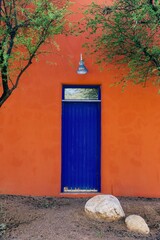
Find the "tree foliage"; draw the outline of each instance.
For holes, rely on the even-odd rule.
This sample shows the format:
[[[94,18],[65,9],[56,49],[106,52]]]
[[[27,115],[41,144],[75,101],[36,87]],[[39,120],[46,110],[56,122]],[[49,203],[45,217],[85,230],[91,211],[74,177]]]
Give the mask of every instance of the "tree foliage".
[[[63,33],[65,24],[65,16],[67,13],[67,3],[62,5],[63,1],[58,5],[59,1],[55,0],[0,0],[0,65],[1,81],[0,90],[1,88],[0,106],[3,104],[17,87],[22,75],[28,68],[32,63],[33,59],[37,57],[41,53],[40,49],[41,45],[45,43],[49,38],[49,41],[54,41],[54,37],[55,35]]]
[[[129,73],[124,80],[123,78],[120,82],[127,83],[127,81],[132,80],[135,84],[142,83],[145,85],[147,80],[151,79],[154,84],[160,84],[160,40],[159,36],[160,32],[160,4],[159,0],[116,0],[112,6],[108,6],[92,3],[85,12],[87,29],[94,38],[92,44],[88,43],[84,44],[88,47],[90,46],[90,52],[97,52],[97,63],[106,63],[110,62],[118,64],[127,64],[129,68]]]

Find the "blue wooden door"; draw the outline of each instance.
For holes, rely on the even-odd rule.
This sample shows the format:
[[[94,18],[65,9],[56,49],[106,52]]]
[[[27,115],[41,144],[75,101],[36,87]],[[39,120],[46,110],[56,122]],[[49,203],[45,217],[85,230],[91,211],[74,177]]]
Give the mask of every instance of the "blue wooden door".
[[[100,141],[101,123],[100,125],[101,105],[99,99],[74,99],[70,100],[63,99],[62,106],[62,192],[86,192],[84,191],[95,192],[100,191],[100,149],[101,151]]]

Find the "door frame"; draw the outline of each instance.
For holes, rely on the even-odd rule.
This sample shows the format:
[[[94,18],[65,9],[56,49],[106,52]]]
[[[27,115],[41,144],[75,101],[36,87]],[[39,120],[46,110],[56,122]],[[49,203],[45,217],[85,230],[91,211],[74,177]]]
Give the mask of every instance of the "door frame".
[[[96,193],[101,192],[101,165],[102,167],[101,160],[101,146],[102,148],[101,141],[101,134],[102,130],[101,119],[101,86],[100,84],[94,85],[96,84],[91,85],[87,85],[83,84],[83,85],[68,84],[64,84],[63,86],[62,84],[62,98],[61,100],[63,105],[63,102],[99,102],[100,104],[100,121],[99,119],[100,125],[100,145],[99,162],[99,188],[97,191],[87,190],[82,190],[76,191],[72,190],[64,191],[62,188],[63,188],[62,183],[63,185],[62,180],[63,174],[62,170],[63,158],[63,138],[62,126],[63,122],[63,108],[61,104],[61,186],[61,193]],[[96,100],[75,100],[77,99],[71,100],[66,100],[65,97],[65,88],[85,88],[98,88],[98,99]]]

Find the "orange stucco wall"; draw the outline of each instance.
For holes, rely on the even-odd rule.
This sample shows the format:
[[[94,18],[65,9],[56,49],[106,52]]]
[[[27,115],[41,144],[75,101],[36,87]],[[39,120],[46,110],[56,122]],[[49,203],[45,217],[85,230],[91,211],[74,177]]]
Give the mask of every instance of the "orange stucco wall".
[[[102,144],[101,149],[102,153],[101,160],[101,185],[102,193],[127,196],[160,197],[160,114],[159,110],[160,102],[160,97],[157,93],[157,90],[152,85],[145,88],[138,86],[129,86],[123,94],[120,87],[109,88],[110,84],[121,77],[123,69],[118,71],[113,66],[109,66],[104,71],[100,71],[98,67],[94,65],[92,57],[85,57],[85,63],[89,71],[87,75],[77,75],[76,72],[79,60],[79,54],[84,51],[81,46],[84,41],[84,36],[74,37],[68,37],[60,36],[58,40],[61,50],[56,54],[50,54],[47,56],[41,56],[39,62],[35,62],[24,76],[18,88],[0,110],[0,164],[1,168],[0,179],[0,194],[41,195],[61,196],[60,190],[61,188],[61,92],[63,84],[91,85],[100,84],[102,93]],[[78,9],[82,4],[91,2],[86,0],[80,1],[76,0],[77,4],[72,8]],[[75,13],[74,19],[78,16]]]

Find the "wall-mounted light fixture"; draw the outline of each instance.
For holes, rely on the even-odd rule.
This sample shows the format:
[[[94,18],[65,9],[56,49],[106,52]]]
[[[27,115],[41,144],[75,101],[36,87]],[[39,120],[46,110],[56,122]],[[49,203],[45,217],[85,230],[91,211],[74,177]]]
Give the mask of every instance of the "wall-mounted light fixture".
[[[80,54],[80,60],[78,70],[77,69],[77,74],[86,74],[88,71],[84,64],[84,62],[82,58],[82,54]]]

